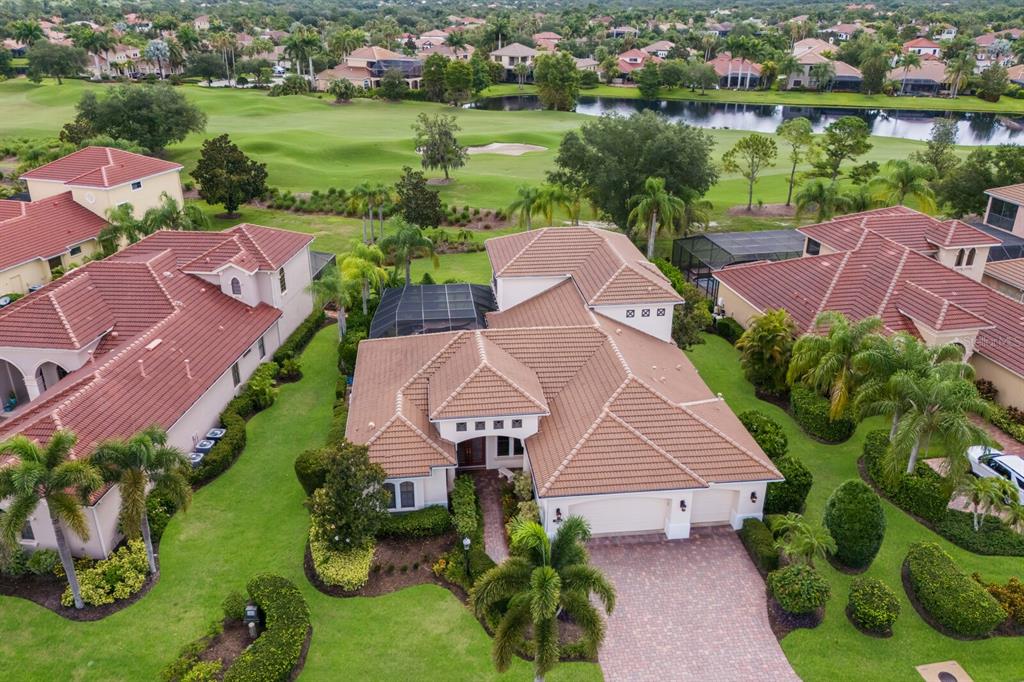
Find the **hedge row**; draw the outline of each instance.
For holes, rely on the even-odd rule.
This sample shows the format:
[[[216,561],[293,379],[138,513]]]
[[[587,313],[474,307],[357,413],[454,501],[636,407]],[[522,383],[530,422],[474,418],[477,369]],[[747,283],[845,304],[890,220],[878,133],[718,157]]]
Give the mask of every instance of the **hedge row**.
[[[298,588],[289,579],[264,573],[248,581],[247,590],[252,600],[265,614],[265,630],[235,661],[224,675],[224,682],[284,682],[289,679],[300,659],[305,641],[310,629],[310,617],[308,607]]]
[[[1008,409],[1000,405],[992,404],[992,409],[990,415],[990,422],[996,426],[1019,442],[1024,443],[1024,425],[1017,421],[1011,418],[1011,414]]]
[[[474,480],[471,476],[463,475],[456,478],[450,496],[453,523],[460,537],[474,537],[477,533],[478,526],[477,509],[477,499]]]
[[[325,312],[321,309],[316,310],[297,327],[288,338],[274,353],[273,360],[279,364],[287,359],[297,357],[319,330],[323,327],[326,316]]]
[[[763,574],[767,574],[778,569],[779,563],[779,551],[776,547],[774,537],[769,528],[760,520],[753,518],[747,518],[738,534],[740,538],[758,569]]]
[[[940,624],[954,633],[966,637],[981,637],[990,633],[1007,618],[1007,613],[995,598],[981,585],[962,572],[951,557],[935,543],[919,542],[911,546],[906,559],[906,567],[912,589],[922,607]]]
[[[802,512],[806,499],[813,484],[813,476],[809,469],[795,456],[788,455],[775,461],[776,467],[783,476],[785,480],[781,482],[768,483],[763,512],[767,514],[784,514],[790,512]]]
[[[452,526],[452,518],[445,507],[434,505],[416,511],[396,513],[391,513],[381,526],[377,533],[378,537],[402,537],[423,538],[441,535],[448,531]]]
[[[785,456],[788,451],[788,439],[781,425],[759,410],[747,410],[737,415],[739,420],[770,459],[777,460]]]
[[[791,406],[795,420],[806,433],[822,441],[829,443],[837,443],[845,441],[851,437],[855,429],[855,422],[851,419],[844,417],[833,421],[829,416],[829,401],[812,390],[802,386],[794,386],[790,394]]]

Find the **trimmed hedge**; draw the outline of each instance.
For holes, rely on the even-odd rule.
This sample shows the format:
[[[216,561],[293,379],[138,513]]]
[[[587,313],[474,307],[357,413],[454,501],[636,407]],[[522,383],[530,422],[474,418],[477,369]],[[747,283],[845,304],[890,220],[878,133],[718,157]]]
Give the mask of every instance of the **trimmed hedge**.
[[[289,679],[300,658],[305,641],[310,629],[310,617],[308,607],[298,588],[289,580],[280,576],[266,574],[255,577],[248,582],[247,590],[254,603],[265,613],[265,630],[235,661],[222,678],[226,682],[284,682]]]
[[[1011,626],[1020,629],[1024,624],[1024,583],[1017,577],[1011,577],[1005,585],[997,583],[985,583],[978,574],[974,573],[971,577],[986,589],[1000,604],[1009,616]]]
[[[851,438],[856,426],[853,420],[845,417],[835,420],[829,419],[829,401],[812,390],[800,385],[792,387],[790,395],[791,406],[795,420],[807,434],[827,443],[838,443]]]
[[[1024,425],[1012,418],[1008,408],[993,403],[990,418],[990,422],[1019,442],[1024,443]]]
[[[853,568],[862,568],[870,565],[880,548],[885,535],[886,521],[879,497],[862,480],[854,479],[845,482],[835,489],[826,502],[823,523],[836,542],[837,548],[834,557],[843,565]]]
[[[349,591],[357,590],[367,584],[375,550],[375,544],[372,543],[366,547],[357,547],[341,552],[332,550],[327,544],[316,540],[312,531],[310,537],[310,550],[315,572],[323,583],[330,586],[336,586]]]
[[[996,599],[989,594],[986,589],[961,571],[952,558],[935,543],[919,542],[912,545],[907,555],[905,564],[913,591],[921,605],[937,622],[955,634],[967,637],[983,637],[991,632],[1009,616]]]
[[[738,415],[739,420],[766,454],[774,461],[785,456],[788,451],[788,439],[781,425],[759,410],[747,410]]]
[[[779,563],[779,551],[775,545],[774,536],[768,527],[760,520],[753,518],[746,518],[738,535],[761,573],[766,574],[778,569]]]
[[[275,352],[272,359],[280,365],[284,360],[297,357],[319,330],[323,327],[327,314],[321,309],[315,311],[301,323]]]
[[[452,512],[452,521],[460,537],[474,537],[477,533],[478,526],[477,505],[477,499],[474,480],[471,476],[464,475],[456,478],[450,496]]]
[[[444,534],[452,527],[452,518],[445,507],[434,505],[416,511],[391,513],[378,531],[377,537],[400,537],[421,538],[432,537]]]
[[[785,612],[800,615],[811,613],[824,606],[832,594],[828,581],[811,567],[803,564],[792,564],[769,574],[767,581],[770,591]]]
[[[809,469],[795,456],[788,455],[774,462],[776,466],[785,479],[782,483],[768,483],[763,512],[766,514],[784,514],[790,512],[801,512],[813,483],[813,476]]]
[[[91,606],[101,606],[125,599],[140,591],[145,584],[149,571],[148,559],[143,541],[139,539],[133,539],[106,558],[87,568],[80,568],[82,561],[76,568],[82,601]],[[69,585],[61,596],[62,606],[69,607],[73,605],[73,595]],[[62,568],[59,574],[64,575]]]
[[[306,450],[300,453],[294,463],[294,469],[297,477],[307,496],[312,495],[314,491],[325,484],[330,457],[334,451],[329,447]]]
[[[850,617],[858,627],[866,631],[883,634],[890,632],[901,611],[900,603],[895,591],[879,579],[861,576],[852,580],[848,603],[848,612]]]
[[[715,330],[717,334],[725,339],[731,344],[735,345],[736,341],[741,337],[744,331],[743,327],[734,319],[730,317],[722,317],[717,320],[715,324]]]

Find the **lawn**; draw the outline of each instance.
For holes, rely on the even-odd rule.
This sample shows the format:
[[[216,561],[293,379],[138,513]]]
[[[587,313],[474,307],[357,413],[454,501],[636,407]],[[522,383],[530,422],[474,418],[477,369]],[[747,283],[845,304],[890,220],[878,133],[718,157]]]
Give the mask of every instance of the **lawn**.
[[[889,109],[986,112],[1020,115],[1024,113],[1024,100],[1004,96],[996,103],[987,102],[975,96],[962,96],[955,99],[904,96],[896,97],[880,94],[870,95],[846,92],[781,91],[775,90],[708,90],[703,93],[685,88],[662,88],[657,99],[798,106],[842,107],[873,109]],[[601,84],[594,88],[581,90],[581,96],[601,96],[640,99],[638,88],[631,86],[614,86]],[[482,94],[487,97],[536,93],[535,87],[529,85],[521,89],[515,84],[501,84],[489,88]]]
[[[833,593],[824,623],[814,630],[795,630],[782,641],[783,649],[799,676],[805,680],[861,679],[921,681],[914,667],[921,664],[956,659],[976,681],[1008,681],[1021,679],[1021,639],[998,637],[975,642],[954,640],[937,633],[920,618],[905,597],[899,572],[909,544],[921,540],[938,542],[968,574],[977,570],[986,579],[1004,582],[1012,575],[1022,576],[1022,563],[1020,557],[984,557],[961,550],[928,530],[888,502],[883,502],[887,520],[886,536],[880,552],[866,574],[885,581],[901,595],[902,611],[891,639],[876,639],[859,633],[849,622],[844,613],[852,578],[824,564],[821,568],[831,584]],[[883,426],[880,418],[861,425],[850,442],[828,447],[806,437],[786,412],[756,398],[738,366],[738,353],[719,336],[706,336],[706,343],[688,352],[706,383],[716,392],[721,392],[735,412],[757,408],[783,424],[789,439],[790,451],[800,458],[814,474],[814,483],[808,499],[806,515],[819,522],[828,496],[843,481],[857,477],[856,461],[860,454],[864,436],[869,430]]]
[[[276,404],[248,422],[248,446],[232,469],[197,493],[189,510],[173,519],[160,546],[162,575],[152,591],[137,603],[104,620],[90,623],[73,623],[27,601],[0,596],[0,656],[3,680],[153,680],[181,646],[203,633],[208,623],[219,615],[221,599],[232,589],[243,589],[248,578],[264,570],[284,575],[299,585],[311,608],[314,635],[302,679],[443,679],[447,680],[530,679],[533,672],[527,663],[516,659],[509,675],[497,676],[490,659],[490,638],[466,608],[447,590],[430,584],[375,598],[336,599],[323,595],[310,586],[303,574],[303,553],[308,520],[301,489],[293,472],[293,459],[299,451],[322,444],[329,424],[336,377],[335,328],[326,328],[314,340],[303,357],[304,379],[282,387]],[[565,663],[549,677],[553,680],[600,680],[597,665]]]

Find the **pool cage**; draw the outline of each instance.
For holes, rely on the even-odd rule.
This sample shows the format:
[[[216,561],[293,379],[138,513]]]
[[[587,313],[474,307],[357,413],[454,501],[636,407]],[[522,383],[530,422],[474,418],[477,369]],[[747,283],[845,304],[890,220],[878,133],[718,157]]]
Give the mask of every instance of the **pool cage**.
[[[673,241],[672,263],[681,270],[688,281],[696,285],[709,299],[717,300],[718,282],[713,275],[714,271],[732,265],[767,260],[776,261],[799,257],[803,254],[805,236],[791,229],[780,230],[702,234],[677,239]]]
[[[989,262],[1024,258],[1024,239],[1006,230],[991,226],[979,221],[972,221],[970,224],[980,230],[1000,240],[1002,245],[990,247],[988,258]]]
[[[371,323],[369,338],[381,338],[450,331],[480,329],[485,327],[485,313],[498,309],[490,286],[474,284],[443,284],[439,285],[412,285],[400,288],[389,288],[384,291]]]

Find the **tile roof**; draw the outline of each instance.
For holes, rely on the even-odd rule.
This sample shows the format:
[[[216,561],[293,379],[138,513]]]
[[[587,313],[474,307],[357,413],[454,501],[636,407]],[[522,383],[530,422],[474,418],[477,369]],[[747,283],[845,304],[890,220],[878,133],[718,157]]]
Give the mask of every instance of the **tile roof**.
[[[21,175],[22,179],[58,181],[71,186],[82,186],[104,188],[116,187],[142,178],[171,171],[177,171],[183,168],[180,164],[117,149],[105,147],[89,146]]]
[[[491,328],[581,326],[591,325],[593,321],[585,306],[585,301],[571,277],[541,293],[505,310],[489,312],[486,316],[487,326]]]
[[[922,253],[933,252],[935,247],[992,246],[1000,244],[999,240],[959,220],[941,221],[903,206],[895,206],[841,216],[826,222],[797,228],[800,232],[834,250],[843,251],[854,249],[865,233],[869,230]]]
[[[71,247],[96,238],[108,223],[101,217],[74,201],[70,191],[32,202],[0,200],[0,271],[34,259],[44,259],[66,252]]]
[[[937,49],[941,46],[939,44],[927,38],[920,37],[903,43],[904,50],[907,50],[911,48],[930,48]]]
[[[956,331],[975,330],[993,327],[987,320],[966,310],[960,306],[911,282],[906,282],[895,302],[898,311],[907,317],[936,331]]]
[[[537,56],[537,51],[518,42],[506,45],[500,49],[488,53],[492,56],[527,57]]]
[[[612,305],[624,303],[662,302],[678,302],[682,300],[659,270],[647,260],[624,234],[594,228],[576,227],[538,229],[486,240],[485,245],[495,277],[572,277],[588,305]]]
[[[1024,183],[1020,184],[1010,185],[985,190],[985,193],[993,197],[1014,203],[1018,205],[1024,206]]]
[[[984,272],[985,276],[988,276],[1015,287],[1024,290],[1024,258],[1013,259],[986,263]]]
[[[372,61],[385,60],[404,60],[413,59],[403,54],[395,52],[379,46],[359,47],[349,54],[348,58]]]
[[[706,63],[711,64],[720,78],[730,74],[738,76],[743,75],[760,76],[761,70],[761,65],[746,59],[735,58],[728,52],[720,52],[712,59]]]
[[[897,67],[890,70],[887,75],[888,79],[901,83],[904,79],[904,73],[907,80],[930,81],[939,84],[945,83],[949,80],[946,70],[946,64],[942,61],[938,59],[922,59],[920,66],[907,69],[903,67]]]

